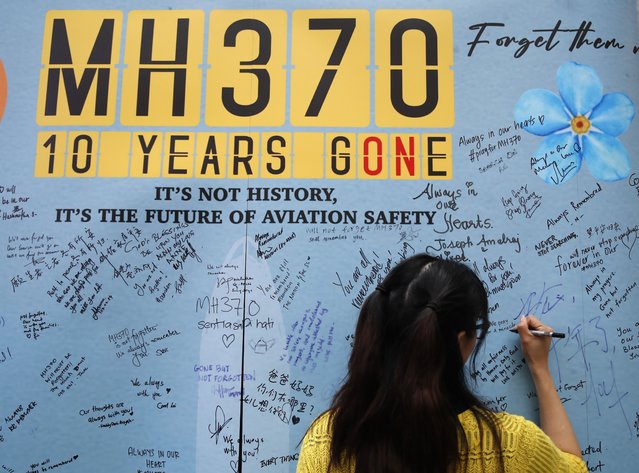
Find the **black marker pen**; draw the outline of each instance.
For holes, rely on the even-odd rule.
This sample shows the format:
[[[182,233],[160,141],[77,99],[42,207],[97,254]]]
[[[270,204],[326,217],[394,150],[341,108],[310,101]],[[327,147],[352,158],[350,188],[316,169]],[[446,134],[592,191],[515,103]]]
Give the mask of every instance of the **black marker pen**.
[[[546,337],[561,338],[565,338],[565,334],[561,332],[547,332],[539,330],[530,330],[531,333],[535,336]],[[514,333],[518,333],[518,329],[513,328],[509,330]]]

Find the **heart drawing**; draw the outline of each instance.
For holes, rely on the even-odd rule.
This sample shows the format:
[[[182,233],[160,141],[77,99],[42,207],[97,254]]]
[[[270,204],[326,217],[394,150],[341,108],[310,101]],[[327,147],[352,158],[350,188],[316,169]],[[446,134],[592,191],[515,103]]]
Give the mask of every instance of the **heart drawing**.
[[[625,247],[628,248],[629,252],[629,257],[636,242],[638,238],[638,233],[635,229],[635,231],[622,235],[620,240]]]
[[[229,348],[231,344],[235,341],[235,335],[233,334],[227,335],[229,334],[224,334],[222,337],[222,341],[225,347],[228,348]]]

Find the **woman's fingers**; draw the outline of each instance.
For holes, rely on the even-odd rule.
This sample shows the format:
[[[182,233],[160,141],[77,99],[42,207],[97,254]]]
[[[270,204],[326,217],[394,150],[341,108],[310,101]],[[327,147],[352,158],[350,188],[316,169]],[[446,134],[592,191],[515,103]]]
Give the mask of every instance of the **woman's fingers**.
[[[529,330],[539,330],[548,332],[549,331],[553,331],[551,327],[544,324],[534,315],[531,314],[527,316],[522,316],[522,320],[520,322],[521,326]],[[518,326],[519,328],[519,323]]]

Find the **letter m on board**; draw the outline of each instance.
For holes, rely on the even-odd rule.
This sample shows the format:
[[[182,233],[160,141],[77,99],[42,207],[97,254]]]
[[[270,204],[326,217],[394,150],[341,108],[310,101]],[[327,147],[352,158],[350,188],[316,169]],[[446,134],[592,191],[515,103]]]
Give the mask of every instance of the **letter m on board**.
[[[119,46],[122,17],[119,11],[52,11],[47,14],[42,57],[44,65],[40,78],[38,114],[38,123],[42,125],[59,125],[74,124],[107,125],[113,123],[115,111],[115,95],[117,91],[117,71],[114,66],[119,57]]]

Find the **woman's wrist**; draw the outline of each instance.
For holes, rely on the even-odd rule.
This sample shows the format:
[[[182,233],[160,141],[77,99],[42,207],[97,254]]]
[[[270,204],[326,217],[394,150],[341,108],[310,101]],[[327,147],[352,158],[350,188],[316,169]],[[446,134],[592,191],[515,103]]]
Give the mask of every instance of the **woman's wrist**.
[[[554,381],[547,365],[543,365],[539,366],[529,366],[529,370],[534,382],[536,386],[541,385],[549,385],[554,386]]]

